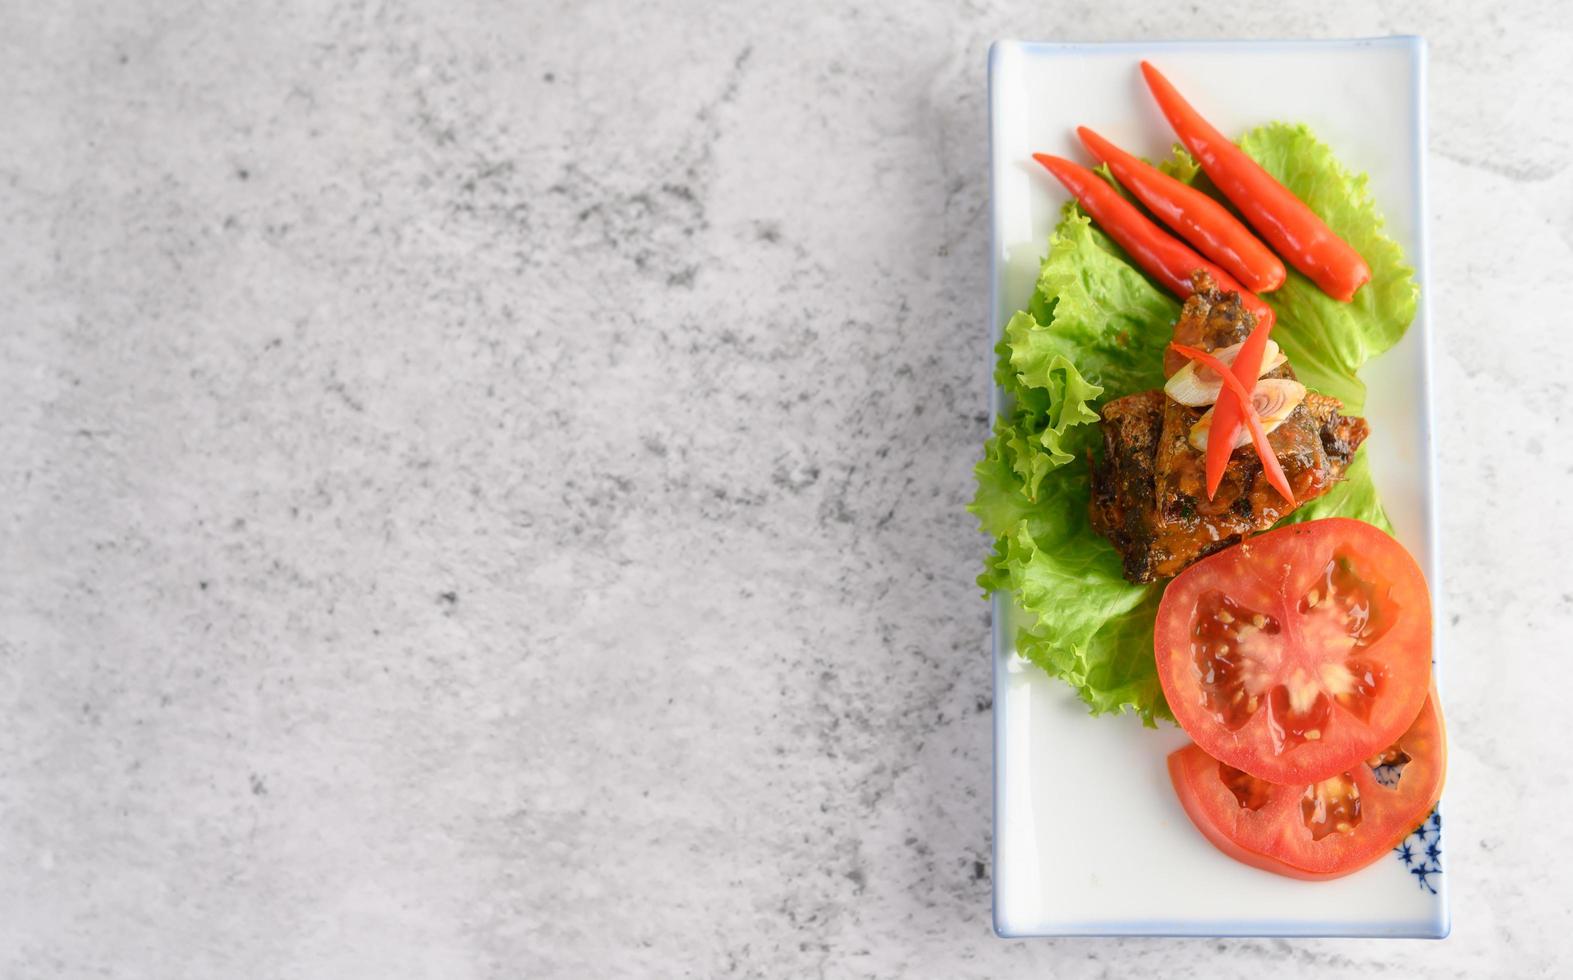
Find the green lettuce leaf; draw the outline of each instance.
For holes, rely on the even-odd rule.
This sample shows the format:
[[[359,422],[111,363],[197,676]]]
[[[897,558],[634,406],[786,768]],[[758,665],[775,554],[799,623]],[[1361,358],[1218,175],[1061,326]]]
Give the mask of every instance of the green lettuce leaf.
[[[1004,590],[1014,594],[1024,622],[1016,640],[1019,654],[1073,686],[1095,713],[1136,709],[1149,725],[1157,717],[1171,718],[1156,677],[1152,649],[1154,617],[1162,586],[1129,584],[1123,577],[1120,557],[1107,540],[1096,533],[1087,519],[1090,474],[1084,461],[1058,468],[1043,482],[1039,499],[1024,508],[1015,473],[995,459],[998,442],[992,439],[990,450],[978,468],[979,492],[973,508],[988,531],[998,534],[995,550],[978,582],[986,591]]]
[[[1201,174],[1199,165],[1182,144],[1177,142],[1172,147],[1170,157],[1157,163],[1156,168],[1167,175],[1187,184],[1196,184],[1205,176]]]
[[[1162,385],[1161,360],[1181,306],[1133,266],[1121,250],[1074,206],[1068,206],[1041,269],[1036,291],[1052,318],[1037,322],[1044,329],[1006,340],[1012,349],[1011,362],[1024,384],[1036,384],[1046,353],[1059,354],[1070,360],[1088,381],[1105,389],[1105,400]]]
[[[1378,526],[1391,535],[1394,530],[1381,504],[1370,470],[1366,450],[1363,446],[1357,453],[1346,472],[1345,478],[1324,495],[1303,505],[1275,525],[1282,526],[1330,517],[1345,517],[1357,519]]]
[[[1385,223],[1369,193],[1367,176],[1351,174],[1305,126],[1274,123],[1249,131],[1239,142],[1244,151],[1290,189],[1368,262],[1373,278],[1346,304],[1327,296],[1310,280],[1291,269],[1284,287],[1262,296],[1276,311],[1281,327],[1273,332],[1301,380],[1310,387],[1341,400],[1350,414],[1362,411],[1366,391],[1356,372],[1368,359],[1392,347],[1404,334],[1416,314],[1419,288],[1399,245],[1385,233]]]
[[[1129,264],[1121,251],[1078,210],[1070,206],[1052,239],[1031,304],[1007,323],[997,375],[1015,405],[999,418],[976,471],[978,492],[970,508],[997,544],[978,582],[984,590],[1014,593],[1023,621],[1017,644],[1020,654],[1075,687],[1095,713],[1136,709],[1147,723],[1170,716],[1159,689],[1151,650],[1154,613],[1161,588],[1125,582],[1118,553],[1089,524],[1090,475],[1085,454],[1099,439],[1097,406],[1109,399],[1162,385],[1161,360],[1180,306]]]
[[[1015,424],[999,434],[1006,445],[1011,466],[1023,482],[1028,499],[1035,499],[1043,479],[1052,470],[1074,459],[1084,449],[1088,424],[1099,420],[1091,404],[1102,392],[1103,388],[1088,381],[1065,355],[1038,340],[1045,332],[1031,314],[1019,311],[1007,324],[1004,345],[1009,353],[1007,369],[1021,409]]]
[[[1040,511],[1025,494],[1024,481],[1015,468],[1010,447],[1011,426],[1002,418],[996,423],[996,434],[986,442],[983,460],[974,469],[978,490],[968,509],[978,518],[982,531],[1002,542],[1025,522],[1034,518]],[[988,592],[1000,586],[992,578],[989,584],[980,580],[980,585]],[[984,575],[989,577],[993,567],[992,562]]]

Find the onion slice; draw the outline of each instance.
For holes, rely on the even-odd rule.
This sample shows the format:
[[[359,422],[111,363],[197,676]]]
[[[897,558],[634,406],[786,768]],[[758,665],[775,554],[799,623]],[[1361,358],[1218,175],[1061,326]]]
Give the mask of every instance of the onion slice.
[[[1223,381],[1212,369],[1197,361],[1188,361],[1182,368],[1169,378],[1164,387],[1165,393],[1178,403],[1190,407],[1201,407],[1215,404],[1221,393]],[[1286,357],[1275,342],[1267,340],[1258,379],[1287,362]],[[1244,344],[1240,342],[1211,352],[1219,361],[1231,367]]]
[[[1260,418],[1264,433],[1270,433],[1283,423],[1306,396],[1308,390],[1300,382],[1288,379],[1264,379],[1257,381],[1251,395],[1253,409]],[[1188,443],[1201,453],[1206,451],[1214,414],[1210,408],[1190,429]],[[1238,431],[1232,451],[1250,443],[1253,437],[1243,425]]]

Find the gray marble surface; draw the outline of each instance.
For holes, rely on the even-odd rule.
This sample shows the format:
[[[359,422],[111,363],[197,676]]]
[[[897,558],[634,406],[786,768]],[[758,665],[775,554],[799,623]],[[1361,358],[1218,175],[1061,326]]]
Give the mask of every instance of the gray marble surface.
[[[0,534],[0,976],[20,977],[1254,976],[1262,966],[1320,975],[1565,976],[1573,949],[1573,755],[1562,724],[1573,618],[1568,415],[1573,205],[1566,12],[1543,0],[1464,13],[1445,3],[1302,2],[1276,12],[1106,3],[885,3],[857,6],[431,2],[253,4],[68,2],[7,7],[0,36],[0,220]],[[1431,36],[1431,209],[1453,750],[1449,807],[1455,933],[1445,942],[998,941],[989,932],[990,701],[985,609],[970,581],[984,546],[963,509],[985,426],[985,47],[995,37],[1340,36],[1420,32]]]

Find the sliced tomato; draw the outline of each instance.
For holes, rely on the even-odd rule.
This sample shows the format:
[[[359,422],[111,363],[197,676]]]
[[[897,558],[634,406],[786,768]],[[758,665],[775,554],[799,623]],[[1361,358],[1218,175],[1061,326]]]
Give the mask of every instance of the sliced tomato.
[[[1305,879],[1335,878],[1359,870],[1390,851],[1425,819],[1441,795],[1446,765],[1445,731],[1434,691],[1413,723],[1388,749],[1336,776],[1308,784],[1280,785],[1261,780],[1210,757],[1195,744],[1172,753],[1167,760],[1172,782],[1188,817],[1216,847],[1236,860],[1272,872]]]
[[[1289,526],[1250,539],[1191,565],[1167,586],[1156,617],[1155,652],[1158,674],[1168,702],[1181,726],[1207,754],[1255,777],[1277,783],[1303,785],[1334,776],[1391,745],[1418,715],[1430,681],[1431,615],[1427,584],[1416,562],[1395,539],[1372,525],[1342,517]]]

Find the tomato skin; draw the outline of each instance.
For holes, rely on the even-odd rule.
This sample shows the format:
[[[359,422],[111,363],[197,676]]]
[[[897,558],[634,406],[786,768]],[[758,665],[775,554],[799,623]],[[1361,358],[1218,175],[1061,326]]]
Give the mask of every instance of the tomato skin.
[[[1189,819],[1215,847],[1235,860],[1269,872],[1306,880],[1328,880],[1359,871],[1391,851],[1425,819],[1440,797],[1445,781],[1446,759],[1445,729],[1434,690],[1413,725],[1395,744],[1411,756],[1395,787],[1383,787],[1364,763],[1345,775],[1361,788],[1364,816],[1352,834],[1332,833],[1317,841],[1301,817],[1300,803],[1306,785],[1265,785],[1265,800],[1254,811],[1242,805],[1219,777],[1219,763],[1193,744],[1171,754],[1167,760],[1172,784]]]
[[[1325,518],[1270,531],[1196,562],[1169,583],[1160,603],[1155,632],[1155,655],[1160,683],[1179,724],[1206,754],[1248,774],[1275,783],[1304,785],[1339,774],[1392,744],[1421,711],[1429,681],[1431,649],[1431,603],[1423,572],[1397,541],[1373,525],[1346,518]],[[1283,678],[1302,668],[1300,688],[1318,692],[1320,682],[1305,684],[1304,678],[1320,678],[1330,655],[1311,641],[1310,614],[1296,606],[1314,589],[1322,570],[1336,560],[1353,562],[1374,594],[1395,611],[1390,626],[1367,645],[1347,654],[1371,662],[1381,674],[1379,692],[1364,702],[1365,717],[1326,696],[1326,721],[1316,726],[1313,740],[1286,741],[1267,706],[1269,695],[1285,689]],[[1282,639],[1269,644],[1279,652],[1253,664],[1265,664],[1266,687],[1261,688],[1261,709],[1252,706],[1249,720],[1232,727],[1205,703],[1204,676],[1192,646],[1198,611],[1206,597],[1222,593],[1283,623]]]

